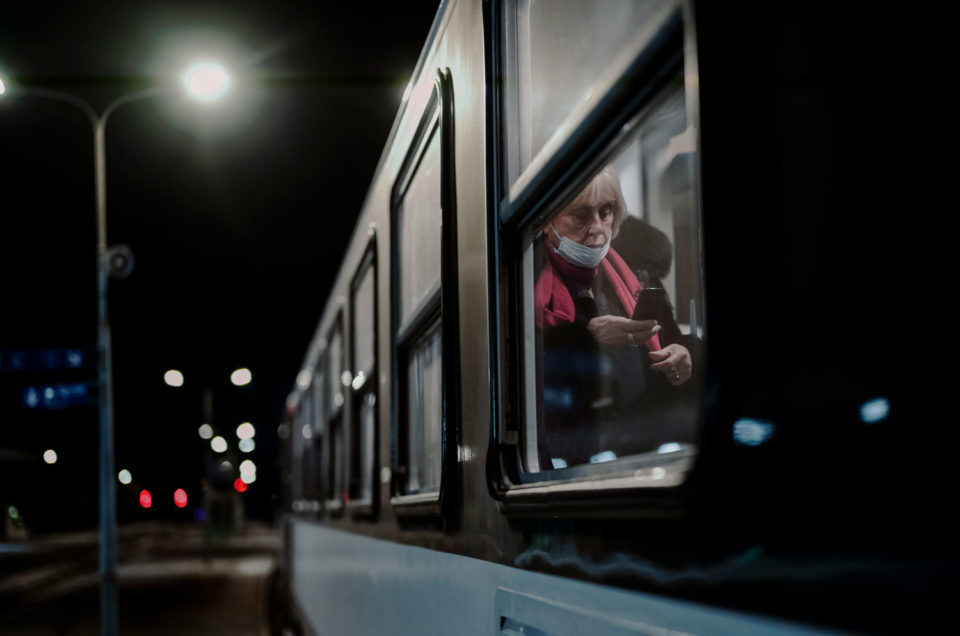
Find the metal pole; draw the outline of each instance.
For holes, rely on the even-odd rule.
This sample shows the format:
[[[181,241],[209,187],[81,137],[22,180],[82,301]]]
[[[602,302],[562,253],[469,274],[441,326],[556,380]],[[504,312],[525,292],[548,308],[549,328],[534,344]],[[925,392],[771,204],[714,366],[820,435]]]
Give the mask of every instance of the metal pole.
[[[101,583],[101,636],[114,636],[118,633],[117,622],[116,535],[116,496],[114,479],[114,430],[111,337],[108,310],[108,292],[109,256],[107,247],[106,222],[105,136],[106,112],[97,120],[94,131],[97,231],[97,264],[98,356],[100,398],[99,421],[100,450],[99,463],[99,567]]]

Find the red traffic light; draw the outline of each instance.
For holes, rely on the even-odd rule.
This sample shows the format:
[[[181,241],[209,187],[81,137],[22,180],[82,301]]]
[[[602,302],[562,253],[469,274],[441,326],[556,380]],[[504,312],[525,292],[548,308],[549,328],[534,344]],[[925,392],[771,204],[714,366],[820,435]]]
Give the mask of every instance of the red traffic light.
[[[183,508],[187,506],[188,500],[187,493],[182,489],[177,489],[174,493],[174,501],[175,505],[179,508]]]
[[[247,490],[248,486],[245,482],[243,482],[241,478],[237,478],[234,482],[234,487],[236,491],[242,493]]]
[[[139,502],[142,507],[146,509],[152,507],[152,498],[151,493],[147,489],[141,490],[139,497]]]

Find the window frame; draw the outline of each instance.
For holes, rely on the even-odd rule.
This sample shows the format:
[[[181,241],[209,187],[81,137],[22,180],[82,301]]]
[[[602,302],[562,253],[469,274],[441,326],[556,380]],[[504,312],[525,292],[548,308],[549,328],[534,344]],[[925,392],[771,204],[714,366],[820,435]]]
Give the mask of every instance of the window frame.
[[[353,516],[372,516],[376,515],[379,498],[379,410],[379,308],[376,230],[371,228],[369,241],[351,282],[350,289],[350,360],[355,364],[358,359],[357,352],[358,334],[356,318],[357,293],[368,271],[373,276],[373,361],[370,369],[350,369],[353,380],[347,390],[349,394],[350,410],[349,453],[347,487],[350,498],[346,506]],[[371,486],[370,498],[354,498],[355,486],[358,490],[362,484],[360,470],[363,449],[359,447],[362,412],[362,401],[372,393],[375,400],[373,433],[367,444],[372,445]],[[358,372],[364,372],[365,376],[362,382],[357,385]]]
[[[449,69],[438,70],[416,130],[391,190],[390,216],[391,222],[390,252],[391,290],[391,422],[391,505],[398,516],[440,517],[451,514],[455,502],[452,493],[458,489],[459,475],[457,452],[460,437],[458,284],[454,147],[453,86]],[[441,239],[440,286],[412,313],[404,325],[400,324],[400,285],[399,270],[400,256],[398,210],[434,133],[440,136],[440,201]],[[408,424],[403,420],[406,416],[406,362],[413,344],[434,325],[439,318],[441,332],[441,416],[440,483],[437,491],[406,494],[409,475]]]
[[[604,77],[605,91],[592,100],[589,111],[572,113],[535,158],[510,183],[508,175],[508,140],[504,139],[505,123],[510,116],[507,100],[511,91],[505,51],[517,44],[507,42],[505,8],[494,2],[485,17],[493,34],[488,50],[492,76],[505,77],[503,82],[492,84],[487,107],[491,125],[488,140],[489,197],[495,209],[490,215],[490,281],[497,293],[491,294],[491,364],[494,386],[490,447],[487,464],[488,487],[504,513],[519,516],[555,516],[559,511],[568,516],[644,516],[668,514],[681,510],[684,493],[696,468],[696,455],[679,457],[672,463],[628,460],[527,472],[523,468],[525,420],[530,417],[526,385],[530,354],[525,346],[524,249],[528,234],[538,219],[557,202],[575,196],[587,176],[594,173],[629,143],[633,126],[678,77],[685,91],[688,121],[699,122],[696,86],[689,79],[696,76],[693,24],[686,6],[677,1],[663,14],[624,72],[611,81]],[[517,342],[523,351],[504,360],[501,351],[517,350]],[[695,188],[699,210],[699,150]],[[639,498],[647,505],[636,506]]]

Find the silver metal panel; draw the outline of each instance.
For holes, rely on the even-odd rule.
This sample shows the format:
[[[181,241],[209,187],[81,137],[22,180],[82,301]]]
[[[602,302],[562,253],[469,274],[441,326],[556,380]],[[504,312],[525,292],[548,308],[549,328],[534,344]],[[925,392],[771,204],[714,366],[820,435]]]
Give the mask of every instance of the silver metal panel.
[[[482,635],[501,634],[501,616],[556,636],[587,634],[594,636],[633,634],[672,636],[680,634],[708,634],[726,636],[772,635],[777,634],[807,635],[835,633],[786,622],[765,619],[629,591],[537,573],[467,557],[379,540],[335,530],[315,523],[294,521],[292,531],[296,557],[293,563],[292,586],[297,605],[314,632],[326,634],[355,634]]]

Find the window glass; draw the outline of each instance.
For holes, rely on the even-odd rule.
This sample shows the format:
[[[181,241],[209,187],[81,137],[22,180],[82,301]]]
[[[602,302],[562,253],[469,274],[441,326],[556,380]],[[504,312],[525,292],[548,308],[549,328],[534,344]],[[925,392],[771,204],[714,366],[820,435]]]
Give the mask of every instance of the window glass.
[[[375,320],[374,310],[375,304],[375,292],[374,267],[368,266],[360,283],[356,289],[353,301],[354,343],[354,376],[358,376],[362,373],[366,375],[372,371],[375,359],[375,332],[374,328]]]
[[[399,204],[397,213],[400,247],[399,271],[400,293],[400,324],[404,325],[412,315],[440,284],[441,270],[441,210],[440,137],[435,127],[425,151]]]
[[[442,377],[441,324],[437,319],[410,349],[407,372],[407,420],[409,424],[409,470],[408,493],[436,490],[440,487],[441,461]]]
[[[599,170],[580,180],[574,200],[560,201],[528,231],[523,261],[526,410],[524,437],[525,468],[529,472],[609,462],[627,457],[670,455],[694,448],[698,434],[702,364],[701,269],[695,173],[695,129],[688,125],[682,89],[665,94],[635,122],[633,137],[619,143],[617,153]]]
[[[360,412],[359,441],[359,466],[360,470],[358,499],[368,501],[373,498],[374,466],[374,446],[376,419],[376,396],[374,392],[367,392],[361,401]]]
[[[342,338],[341,331],[338,325],[329,338],[328,350],[327,354],[329,371],[327,375],[329,394],[328,407],[332,413],[338,411],[344,402],[343,389],[341,378],[343,369],[343,361]]]
[[[341,503],[344,491],[343,461],[345,456],[345,443],[342,419],[339,415],[330,422],[329,429],[330,433],[329,456],[327,467],[327,484],[331,487],[328,499]]]
[[[648,37],[643,27],[670,2],[661,0],[512,0],[505,11],[506,110],[505,115],[508,181],[512,185],[559,128],[578,108],[605,92],[625,68]]]
[[[319,436],[323,432],[324,428],[325,411],[324,408],[325,379],[323,371],[319,367],[315,370],[313,382],[310,389],[312,408],[312,424],[315,436]]]

